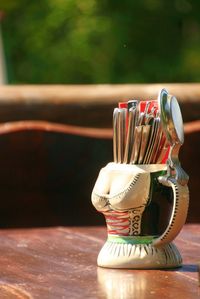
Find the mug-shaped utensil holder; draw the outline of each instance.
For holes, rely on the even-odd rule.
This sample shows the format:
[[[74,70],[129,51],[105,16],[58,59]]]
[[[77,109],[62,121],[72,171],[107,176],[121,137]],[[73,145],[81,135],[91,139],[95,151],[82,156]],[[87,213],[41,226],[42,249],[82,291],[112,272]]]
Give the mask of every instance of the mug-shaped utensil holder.
[[[136,268],[140,269],[165,268],[171,268],[181,266],[182,260],[180,253],[172,241],[180,231],[186,220],[189,198],[189,194],[187,185],[188,177],[181,167],[178,157],[178,151],[183,142],[182,124],[176,124],[174,117],[181,119],[180,109],[175,98],[169,95],[166,90],[162,90],[159,94],[157,101],[149,101],[145,102],[133,101],[123,104],[123,108],[115,108],[113,118],[113,144],[114,162],[109,163],[101,169],[92,193],[92,203],[98,211],[104,214],[106,221],[108,237],[98,256],[97,262],[99,266],[115,268]],[[174,156],[174,145],[178,148]]]

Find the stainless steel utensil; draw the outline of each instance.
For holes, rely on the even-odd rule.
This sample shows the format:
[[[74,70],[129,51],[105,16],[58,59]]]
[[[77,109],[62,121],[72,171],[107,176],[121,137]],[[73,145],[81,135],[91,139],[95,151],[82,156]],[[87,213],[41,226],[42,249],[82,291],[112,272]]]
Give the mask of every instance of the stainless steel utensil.
[[[160,118],[157,116],[155,119],[156,123],[157,123],[153,142],[151,152],[149,159],[149,164],[153,164],[155,160],[159,144],[161,136],[162,130],[160,124]]]
[[[153,106],[150,111],[149,113],[146,113],[145,118],[145,124],[149,124],[153,119],[154,117],[154,113],[156,109],[156,108],[157,107]]]
[[[128,112],[128,124],[126,140],[124,156],[124,158],[123,162],[125,163],[129,163],[130,161],[130,156],[133,145],[133,139],[135,124],[135,107],[131,107]]]
[[[153,118],[152,123],[150,128],[149,139],[148,144],[145,155],[143,160],[143,164],[148,164],[149,158],[151,151],[151,149],[153,145],[153,141],[155,132],[155,128],[156,124],[155,118]]]
[[[147,160],[146,162],[147,164],[151,164],[152,156],[153,156],[153,152],[155,148],[155,141],[157,137],[158,131],[159,122],[158,118],[154,118],[153,122],[153,126],[154,128],[151,140],[150,148],[148,154]]]
[[[115,108],[113,112],[113,156],[114,162],[118,163],[118,128],[117,130],[118,124],[118,118],[119,108]]]
[[[132,153],[133,150],[136,137],[135,128],[137,121],[138,123],[139,111],[138,106],[140,101],[134,100],[128,102],[128,108],[129,110],[128,115],[129,119],[128,126],[126,143],[124,157],[124,163],[130,163],[130,161]]]
[[[175,97],[168,94],[168,92],[164,89],[162,89],[158,97],[159,108],[161,121],[163,130],[170,145],[170,149],[168,161],[169,168],[168,169],[170,176],[175,176],[178,182],[183,185],[187,184],[189,177],[181,167],[180,162],[178,157],[180,148],[184,141],[183,122],[181,113],[179,105]]]
[[[139,125],[139,119],[141,111],[140,110],[140,103],[138,100],[135,110],[135,127]]]
[[[163,134],[160,122],[160,118],[159,120],[159,126],[158,131],[157,140],[155,141],[156,145],[152,160],[152,164],[156,164],[157,162],[157,157],[159,152],[162,139]]]
[[[149,139],[149,137],[151,126],[149,125],[143,125],[142,128],[142,133],[141,142],[140,151],[139,155],[138,164],[142,164],[143,162],[143,161],[146,151]]]
[[[125,146],[126,134],[126,113],[127,109],[123,108],[119,108],[118,113],[117,123],[118,139],[118,162],[121,163],[123,162]]]
[[[131,155],[130,162],[132,164],[136,164],[138,159],[141,143],[142,130],[142,126],[136,126],[134,132],[134,141]]]
[[[165,157],[168,150],[169,144],[166,138],[166,137],[162,131],[162,135],[160,143],[159,148],[156,159],[156,163],[158,164],[162,163],[162,162]]]

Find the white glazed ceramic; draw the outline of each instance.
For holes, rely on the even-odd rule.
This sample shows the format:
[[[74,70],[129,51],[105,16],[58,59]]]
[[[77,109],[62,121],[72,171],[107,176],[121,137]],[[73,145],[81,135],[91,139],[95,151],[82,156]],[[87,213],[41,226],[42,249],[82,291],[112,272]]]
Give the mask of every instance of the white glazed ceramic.
[[[175,245],[171,243],[180,231],[186,219],[189,197],[188,188],[179,184],[174,178],[163,179],[166,169],[166,165],[161,164],[141,165],[135,165],[110,163],[101,169],[92,193],[92,202],[96,209],[104,214],[106,220],[108,233],[108,239],[99,254],[97,262],[99,266],[115,268],[168,268],[180,266],[182,259]],[[158,184],[163,184],[172,190],[173,200],[171,215],[167,226],[161,235],[144,235],[141,230],[143,214],[151,199],[149,197],[152,173],[164,174],[157,177]]]

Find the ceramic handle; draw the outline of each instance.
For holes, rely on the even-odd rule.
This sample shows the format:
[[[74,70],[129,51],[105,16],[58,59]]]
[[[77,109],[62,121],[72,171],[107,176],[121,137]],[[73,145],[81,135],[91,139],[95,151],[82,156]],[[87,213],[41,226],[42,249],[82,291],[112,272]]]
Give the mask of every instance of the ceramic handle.
[[[184,185],[184,186],[177,182],[177,180],[173,178],[161,177],[158,178],[158,179],[160,183],[164,185],[172,188],[173,192],[173,206],[171,215],[169,223],[164,233],[153,241],[153,245],[158,247],[171,242],[178,234],[182,228],[186,220],[189,202],[189,191],[187,185]]]

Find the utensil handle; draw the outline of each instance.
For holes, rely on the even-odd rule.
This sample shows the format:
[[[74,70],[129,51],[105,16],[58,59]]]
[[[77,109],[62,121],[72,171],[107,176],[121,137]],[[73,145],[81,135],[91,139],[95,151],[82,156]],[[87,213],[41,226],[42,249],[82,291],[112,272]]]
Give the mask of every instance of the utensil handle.
[[[135,124],[135,108],[133,107],[129,109],[128,116],[128,124],[126,140],[124,156],[124,163],[129,163],[130,159],[130,153],[132,149],[133,145],[133,135]]]
[[[124,157],[125,146],[126,134],[126,113],[127,109],[123,108],[121,108],[120,110],[119,108],[117,129],[118,131],[118,161],[119,163],[123,163]]]
[[[113,114],[113,156],[114,162],[118,163],[118,135],[117,128],[118,110],[120,109],[116,108],[115,107]]]

